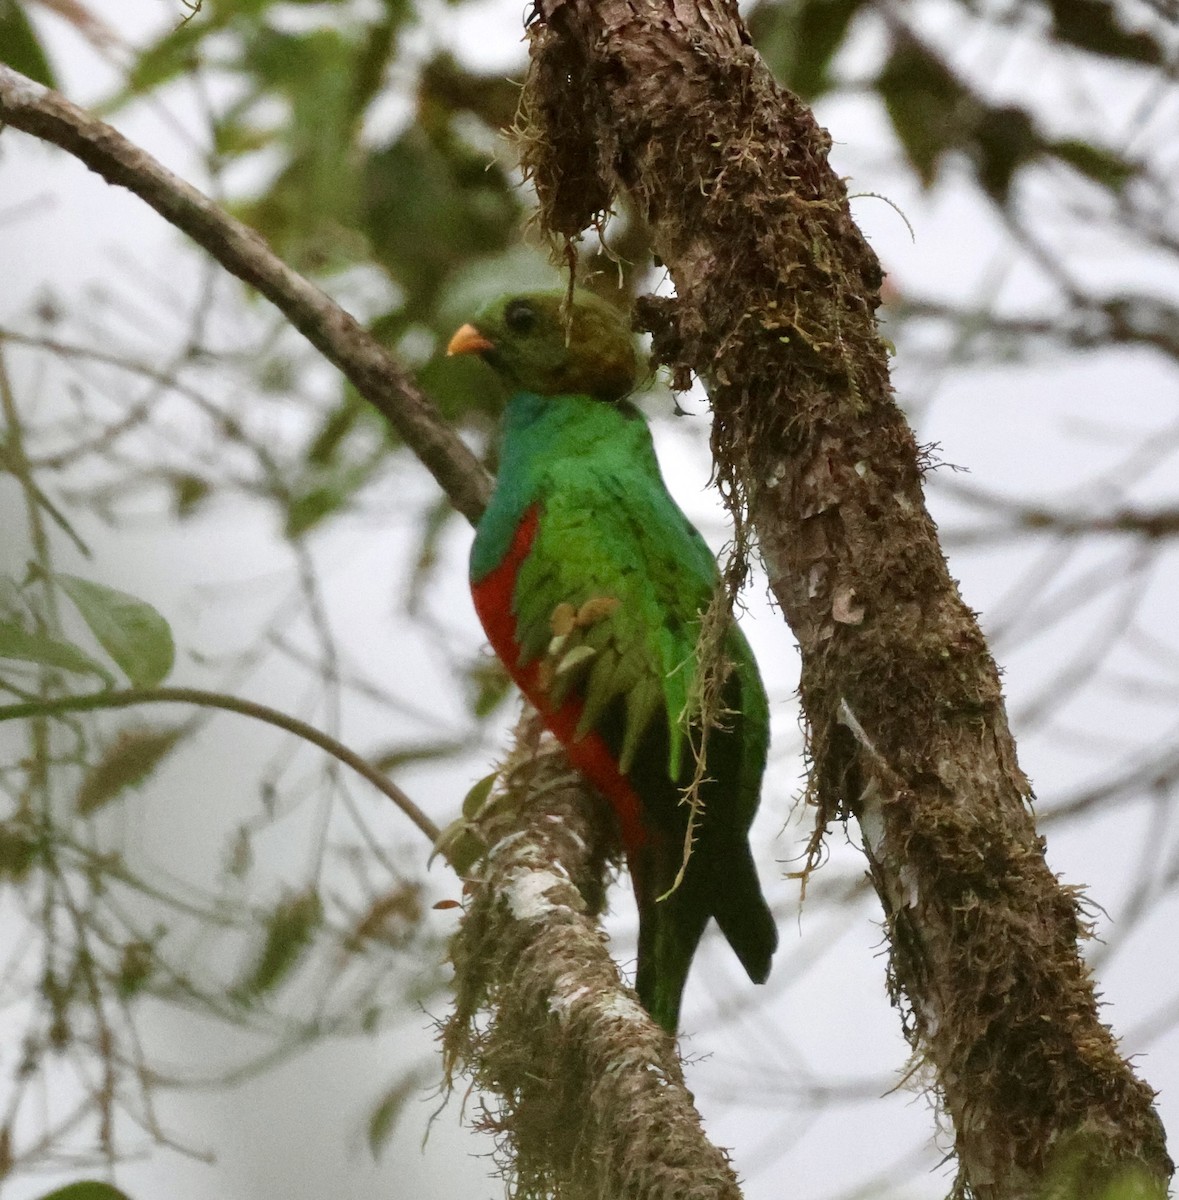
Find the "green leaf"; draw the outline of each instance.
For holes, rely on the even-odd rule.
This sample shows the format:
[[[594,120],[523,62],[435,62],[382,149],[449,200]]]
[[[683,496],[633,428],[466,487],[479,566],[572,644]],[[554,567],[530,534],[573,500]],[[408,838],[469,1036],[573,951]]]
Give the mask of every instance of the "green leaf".
[[[1139,171],[1138,165],[1107,149],[1076,139],[1066,139],[1047,143],[1049,152],[1093,181],[1115,193],[1120,192]]]
[[[411,1074],[391,1087],[374,1108],[368,1122],[368,1144],[374,1159],[378,1157],[392,1135],[406,1104],[415,1094],[419,1086],[419,1080],[416,1074]]]
[[[462,814],[468,819],[473,819],[477,817],[488,799],[499,776],[499,771],[493,771],[476,782],[469,790],[462,803]]]
[[[464,741],[441,740],[432,742],[412,743],[392,746],[370,757],[371,765],[384,774],[407,765],[451,758],[467,747]]]
[[[285,526],[285,535],[290,538],[298,538],[330,516],[345,507],[351,497],[351,492],[337,484],[329,484],[313,488],[293,498],[288,505]]]
[[[263,94],[272,93],[289,105],[290,118],[275,130],[274,149],[282,151],[281,166],[266,191],[255,201],[235,207],[238,215],[269,239],[283,256],[302,270],[325,271],[348,266],[364,255],[363,240],[357,232],[360,197],[359,162],[355,147],[359,118],[354,106],[354,71],[359,50],[356,39],[341,31],[323,28],[300,33],[284,32],[262,23],[251,35],[245,64]]]
[[[114,679],[108,671],[78,647],[71,643],[28,631],[13,622],[0,621],[0,658],[32,662],[73,672],[100,676],[110,687],[114,685]]]
[[[175,514],[182,520],[191,516],[212,496],[212,488],[206,480],[194,474],[186,472],[179,472],[169,476],[173,494],[173,506]]]
[[[151,943],[138,939],[128,943],[123,947],[116,984],[116,989],[121,999],[128,1000],[141,991],[149,981],[155,966],[155,952]]]
[[[973,131],[973,155],[980,184],[990,197],[1001,204],[1006,202],[1016,171],[1043,150],[1043,143],[1028,113],[1016,107],[994,107],[979,111]]]
[[[490,657],[481,657],[469,667],[467,677],[472,711],[477,718],[484,719],[490,715],[511,695],[512,681],[506,670],[498,660]]]
[[[36,833],[26,822],[18,818],[0,822],[0,879],[20,882],[28,875],[39,854],[40,844]]]
[[[72,601],[98,641],[134,685],[141,687],[155,687],[168,675],[174,663],[175,649],[171,630],[164,618],[149,603],[121,591],[74,576],[62,574],[54,577]]]
[[[56,79],[47,57],[28,18],[17,0],[0,0],[0,60],[17,71],[51,88],[57,88]]]
[[[478,832],[462,816],[449,824],[439,833],[427,862],[429,866],[437,855],[441,855],[460,877],[465,877],[476,863],[487,853],[488,847]]]
[[[427,126],[420,122],[410,127],[395,141],[371,153],[363,164],[361,221],[375,257],[399,284],[414,295],[429,294],[443,277],[476,256],[486,256],[507,248],[518,238],[519,202],[513,182],[500,164],[488,163],[486,150],[475,150],[446,125]]]
[[[347,436],[369,410],[368,406],[354,391],[348,391],[343,396],[340,403],[325,415],[306,452],[306,459],[309,465],[324,468],[334,465],[337,460],[339,449]]]
[[[125,1193],[109,1184],[97,1181],[78,1181],[43,1196],[39,1200],[131,1200]]]
[[[1049,0],[1053,21],[1053,33],[1059,40],[1107,58],[1121,58],[1152,65],[1162,63],[1166,57],[1162,45],[1146,32],[1130,32],[1120,25],[1118,7],[1110,0]]]
[[[158,41],[141,52],[129,72],[125,89],[108,106],[116,107],[134,96],[157,88],[178,76],[195,68],[199,60],[198,47],[216,25],[206,19],[192,19],[174,27]]]
[[[782,82],[804,99],[812,100],[830,90],[834,83],[830,74],[830,63],[844,42],[851,20],[865,4],[865,0],[796,0],[789,4],[773,3],[759,4],[750,15],[750,32],[756,47]]]
[[[240,1001],[248,1002],[275,989],[285,981],[303,959],[323,919],[323,906],[317,891],[310,890],[281,901],[268,918],[265,942],[260,953],[231,994]]]
[[[124,729],[104,751],[98,762],[91,766],[84,776],[75,800],[76,811],[81,815],[90,815],[105,806],[128,789],[143,784],[183,735],[183,727],[167,729]]]
[[[901,41],[894,48],[876,81],[876,87],[884,103],[902,147],[925,187],[933,184],[942,155],[962,144],[964,128],[969,126],[973,100],[952,74],[921,47],[909,41]]]
[[[213,129],[213,149],[216,154],[228,158],[251,154],[267,147],[276,139],[275,130],[269,126],[251,123],[247,120],[236,120],[230,116],[217,121]]]

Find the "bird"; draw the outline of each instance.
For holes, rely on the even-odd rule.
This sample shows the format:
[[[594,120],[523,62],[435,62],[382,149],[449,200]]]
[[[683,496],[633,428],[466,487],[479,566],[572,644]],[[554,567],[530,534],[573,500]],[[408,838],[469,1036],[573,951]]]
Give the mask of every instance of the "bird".
[[[734,622],[724,636],[720,720],[709,733],[699,819],[687,853],[689,808],[684,795],[697,770],[690,716],[700,673],[700,622],[718,588],[717,560],[666,488],[646,420],[629,398],[636,385],[638,360],[633,337],[619,310],[585,289],[572,292],[532,292],[493,300],[452,335],[447,354],[475,354],[500,376],[509,394],[501,425],[498,474],[489,504],[478,523],[469,562],[473,602],[493,650],[573,764],[603,794],[615,813],[640,917],[635,989],[648,1014],[674,1038],[690,964],[709,919],[716,922],[754,983],[766,981],[777,942],[777,930],[759,882],[747,836],[759,803],[769,739],[769,703],[750,646]]]

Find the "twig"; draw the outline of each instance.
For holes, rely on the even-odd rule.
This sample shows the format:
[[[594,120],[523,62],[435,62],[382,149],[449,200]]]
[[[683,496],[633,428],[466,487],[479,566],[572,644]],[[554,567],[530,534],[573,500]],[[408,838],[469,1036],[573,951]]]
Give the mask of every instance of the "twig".
[[[130,689],[42,700],[0,707],[0,722],[37,716],[53,716],[69,712],[123,708],[155,703],[180,703],[220,709],[251,717],[292,733],[317,746],[354,770],[385,795],[434,843],[440,835],[440,829],[400,788],[375,769],[367,761],[336,739],[307,723],[266,705],[202,689],[174,687],[151,689]]]

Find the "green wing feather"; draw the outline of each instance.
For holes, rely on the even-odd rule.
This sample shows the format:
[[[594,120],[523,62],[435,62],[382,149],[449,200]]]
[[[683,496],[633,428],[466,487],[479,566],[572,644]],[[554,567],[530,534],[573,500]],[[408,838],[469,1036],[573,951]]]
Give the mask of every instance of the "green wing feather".
[[[634,469],[614,470],[599,461],[572,465],[567,461],[553,466],[559,478],[542,482],[539,493],[544,511],[531,553],[520,568],[515,593],[517,638],[525,662],[551,654],[556,701],[575,688],[584,704],[578,734],[597,726],[613,703],[621,698],[627,708],[619,766],[626,773],[649,722],[658,716],[668,725],[668,776],[679,778],[687,752],[684,714],[695,678],[695,648],[700,615],[711,599],[717,571],[710,551],[672,502],[659,479]],[[597,600],[617,600],[616,608],[562,636],[553,634],[553,616],[560,604],[579,610]]]

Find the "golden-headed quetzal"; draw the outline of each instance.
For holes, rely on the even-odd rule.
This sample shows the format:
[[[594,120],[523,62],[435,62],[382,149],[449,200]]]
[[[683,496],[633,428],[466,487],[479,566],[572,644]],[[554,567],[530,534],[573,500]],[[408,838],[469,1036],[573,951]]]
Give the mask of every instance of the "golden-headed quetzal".
[[[768,703],[749,645],[733,624],[723,647],[730,666],[723,688],[721,723],[709,736],[699,829],[680,886],[665,897],[683,863],[688,810],[682,796],[696,768],[687,721],[697,676],[699,624],[719,582],[713,554],[665,489],[645,419],[626,398],[635,385],[637,361],[632,337],[617,311],[589,293],[577,292],[566,312],[563,293],[545,291],[497,300],[454,334],[448,352],[479,354],[512,390],[504,416],[497,486],[477,529],[469,567],[474,603],[494,650],[573,762],[606,797],[617,815],[640,917],[636,989],[646,1009],[670,1034],[676,1031],[683,987],[697,944],[710,917],[714,917],[753,981],[764,982],[778,939],[760,887],[748,844],[748,831],[758,805],[768,743]]]

